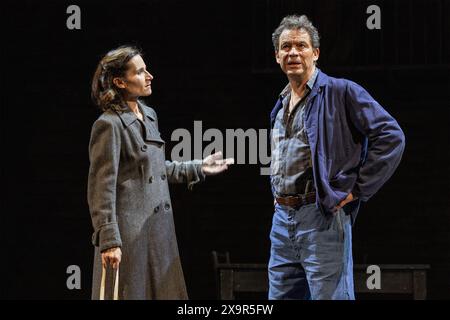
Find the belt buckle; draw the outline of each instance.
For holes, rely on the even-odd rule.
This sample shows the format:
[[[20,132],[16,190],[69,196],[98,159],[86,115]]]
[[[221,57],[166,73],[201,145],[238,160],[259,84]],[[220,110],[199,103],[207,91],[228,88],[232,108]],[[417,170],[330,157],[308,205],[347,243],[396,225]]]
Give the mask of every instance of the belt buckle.
[[[292,195],[284,197],[284,199],[285,199],[288,206],[292,206],[292,204],[295,200],[295,196],[290,196]]]
[[[295,207],[296,206],[295,203],[298,198],[297,196],[290,195],[282,198],[284,199],[287,206]]]
[[[301,194],[299,195],[301,202],[300,206],[301,205],[307,204],[306,203],[306,196],[305,194]]]

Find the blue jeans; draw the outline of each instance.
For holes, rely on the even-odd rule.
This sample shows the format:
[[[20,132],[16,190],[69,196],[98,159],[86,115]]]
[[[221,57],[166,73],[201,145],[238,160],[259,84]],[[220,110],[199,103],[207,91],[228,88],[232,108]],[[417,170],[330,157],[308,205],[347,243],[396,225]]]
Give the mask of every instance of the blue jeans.
[[[314,203],[303,206],[297,210],[293,208],[276,204],[270,236],[271,242],[271,254],[269,264],[269,299],[307,299],[320,300],[325,299],[354,300],[353,271],[351,236],[351,221],[350,216],[346,216],[342,209],[334,216],[325,217]]]

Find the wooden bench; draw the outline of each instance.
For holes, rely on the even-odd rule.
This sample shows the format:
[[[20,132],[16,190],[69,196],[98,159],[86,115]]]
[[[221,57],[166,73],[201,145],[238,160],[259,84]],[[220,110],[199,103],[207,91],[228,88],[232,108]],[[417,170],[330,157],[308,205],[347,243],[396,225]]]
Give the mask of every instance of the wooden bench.
[[[379,265],[381,272],[381,289],[369,289],[366,283],[371,274],[366,272],[369,265],[357,264],[354,267],[354,277],[355,293],[368,294],[405,294],[410,295],[416,300],[422,300],[426,299],[427,288],[426,283],[426,275],[429,265],[415,264],[411,265],[399,264],[387,264]],[[267,264],[235,263],[230,263],[229,253],[218,253],[214,251],[212,252],[217,288],[217,295],[220,300],[234,300],[239,293],[268,293],[268,283]]]

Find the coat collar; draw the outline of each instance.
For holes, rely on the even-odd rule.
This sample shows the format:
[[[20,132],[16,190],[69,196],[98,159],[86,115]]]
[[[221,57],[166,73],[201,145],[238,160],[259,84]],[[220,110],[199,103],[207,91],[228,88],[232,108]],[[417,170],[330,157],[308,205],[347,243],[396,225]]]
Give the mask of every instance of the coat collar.
[[[138,120],[138,119],[128,106],[126,106],[122,112],[117,112],[125,127],[129,126],[133,123]],[[140,109],[142,114],[153,121],[155,121],[155,117],[152,113],[150,108],[146,107],[142,102],[138,100],[138,106]]]
[[[328,78],[329,77],[318,68],[316,67],[318,71],[317,78],[313,86],[312,90],[310,94],[310,98],[308,99],[312,99],[312,98],[323,90],[322,88],[326,85]]]
[[[157,120],[156,119],[155,114],[154,114],[152,109],[146,106],[143,102],[138,100],[138,104],[140,108],[142,113],[153,121]]]

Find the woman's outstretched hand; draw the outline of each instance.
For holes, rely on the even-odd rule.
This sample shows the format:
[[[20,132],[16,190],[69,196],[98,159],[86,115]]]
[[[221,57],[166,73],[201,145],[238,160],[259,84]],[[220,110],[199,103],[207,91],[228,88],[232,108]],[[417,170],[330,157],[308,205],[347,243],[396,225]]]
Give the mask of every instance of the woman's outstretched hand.
[[[203,160],[202,166],[202,170],[205,175],[213,175],[218,174],[228,169],[228,165],[234,164],[234,158],[231,158],[223,159],[223,155],[221,151],[220,151],[210,155]]]

